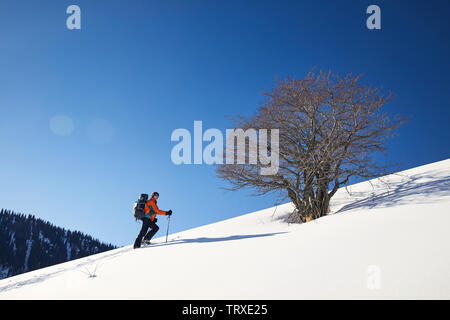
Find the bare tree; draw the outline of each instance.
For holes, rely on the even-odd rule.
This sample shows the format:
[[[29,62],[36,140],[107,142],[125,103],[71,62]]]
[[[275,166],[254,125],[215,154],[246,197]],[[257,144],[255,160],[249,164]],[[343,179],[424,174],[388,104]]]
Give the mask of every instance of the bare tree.
[[[384,111],[385,105],[392,100],[392,93],[382,94],[380,89],[359,83],[362,76],[349,74],[343,77],[333,73],[320,71],[317,75],[311,71],[307,75],[305,79],[299,80],[288,78],[283,81],[278,80],[272,92],[263,92],[266,98],[256,114],[250,118],[240,116],[233,119],[235,128],[240,128],[244,130],[279,129],[279,141],[268,141],[268,152],[278,152],[279,166],[277,173],[270,175],[261,175],[259,170],[265,166],[264,161],[247,161],[243,164],[226,164],[217,166],[217,175],[231,185],[230,190],[236,190],[247,187],[253,188],[258,196],[273,192],[280,193],[292,201],[296,209],[289,217],[290,222],[303,222],[323,216],[328,213],[330,200],[340,187],[347,185],[353,177],[373,178],[389,173],[387,166],[378,165],[374,158],[375,153],[383,153],[386,149],[386,141],[405,120],[402,116],[397,115],[391,116]],[[253,156],[249,152],[251,141],[247,139],[245,149],[234,148],[234,157],[243,156],[248,160]],[[273,143],[278,143],[275,149]]]

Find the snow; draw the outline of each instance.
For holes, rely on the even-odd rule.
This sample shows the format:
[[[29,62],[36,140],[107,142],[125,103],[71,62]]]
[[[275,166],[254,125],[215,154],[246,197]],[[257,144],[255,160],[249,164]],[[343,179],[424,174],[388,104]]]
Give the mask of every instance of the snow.
[[[12,232],[10,238],[10,243],[8,244],[14,243],[14,251],[16,250],[15,243],[15,232]]]
[[[450,159],[448,159],[368,182],[360,183],[338,191],[331,203],[331,215],[301,225],[285,223],[283,219],[293,207],[289,203],[178,233],[169,235],[169,241],[165,244],[165,233],[152,246],[135,250],[128,246],[12,277],[0,281],[0,299],[240,299],[450,299],[450,289]]]
[[[71,246],[69,241],[67,241],[66,245],[67,257],[67,261],[71,260]]]
[[[25,257],[24,268],[25,271],[28,271],[28,262],[32,247],[33,241],[34,240],[28,240],[26,241],[27,245],[27,248]]]
[[[4,268],[1,264],[0,267],[0,279],[2,279],[6,277],[7,277],[7,276],[9,272],[9,268],[5,267]]]

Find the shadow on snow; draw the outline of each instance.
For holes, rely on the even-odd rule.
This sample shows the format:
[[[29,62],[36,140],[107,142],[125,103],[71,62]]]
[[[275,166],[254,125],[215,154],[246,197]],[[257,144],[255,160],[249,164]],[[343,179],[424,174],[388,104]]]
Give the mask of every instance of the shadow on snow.
[[[152,244],[149,247],[163,246],[187,243],[205,243],[218,242],[238,240],[254,238],[266,237],[281,234],[288,233],[286,232],[278,232],[274,233],[257,234],[247,235],[238,235],[223,237],[200,237],[196,238],[178,239],[174,239],[167,242],[167,243],[163,242]]]
[[[389,207],[406,204],[420,204],[433,203],[444,197],[450,197],[450,176],[446,176],[429,174],[420,174],[409,176],[401,182],[386,182],[384,190],[377,192],[373,191],[353,193],[358,197],[364,197],[340,208],[336,213],[340,213],[355,209],[382,207]]]

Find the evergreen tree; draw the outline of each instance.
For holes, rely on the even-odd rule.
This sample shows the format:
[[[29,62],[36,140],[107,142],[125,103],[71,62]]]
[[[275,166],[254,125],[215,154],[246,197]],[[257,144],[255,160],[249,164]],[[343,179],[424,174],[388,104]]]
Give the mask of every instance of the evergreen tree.
[[[57,227],[46,221],[40,219],[31,214],[27,215],[15,212],[5,209],[0,209],[0,279],[75,259],[106,251],[117,248],[113,245],[109,244],[105,244],[96,239],[77,231],[72,231]]]

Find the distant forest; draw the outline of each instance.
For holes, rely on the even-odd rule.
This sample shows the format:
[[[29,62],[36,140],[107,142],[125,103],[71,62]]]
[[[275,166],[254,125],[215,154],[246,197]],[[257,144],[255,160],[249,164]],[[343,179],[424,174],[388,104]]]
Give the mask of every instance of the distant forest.
[[[10,277],[18,274],[61,263],[117,248],[115,245],[103,243],[96,239],[94,239],[90,236],[77,231],[72,231],[57,227],[46,221],[36,218],[32,215],[26,215],[1,208],[0,213],[0,279]]]

